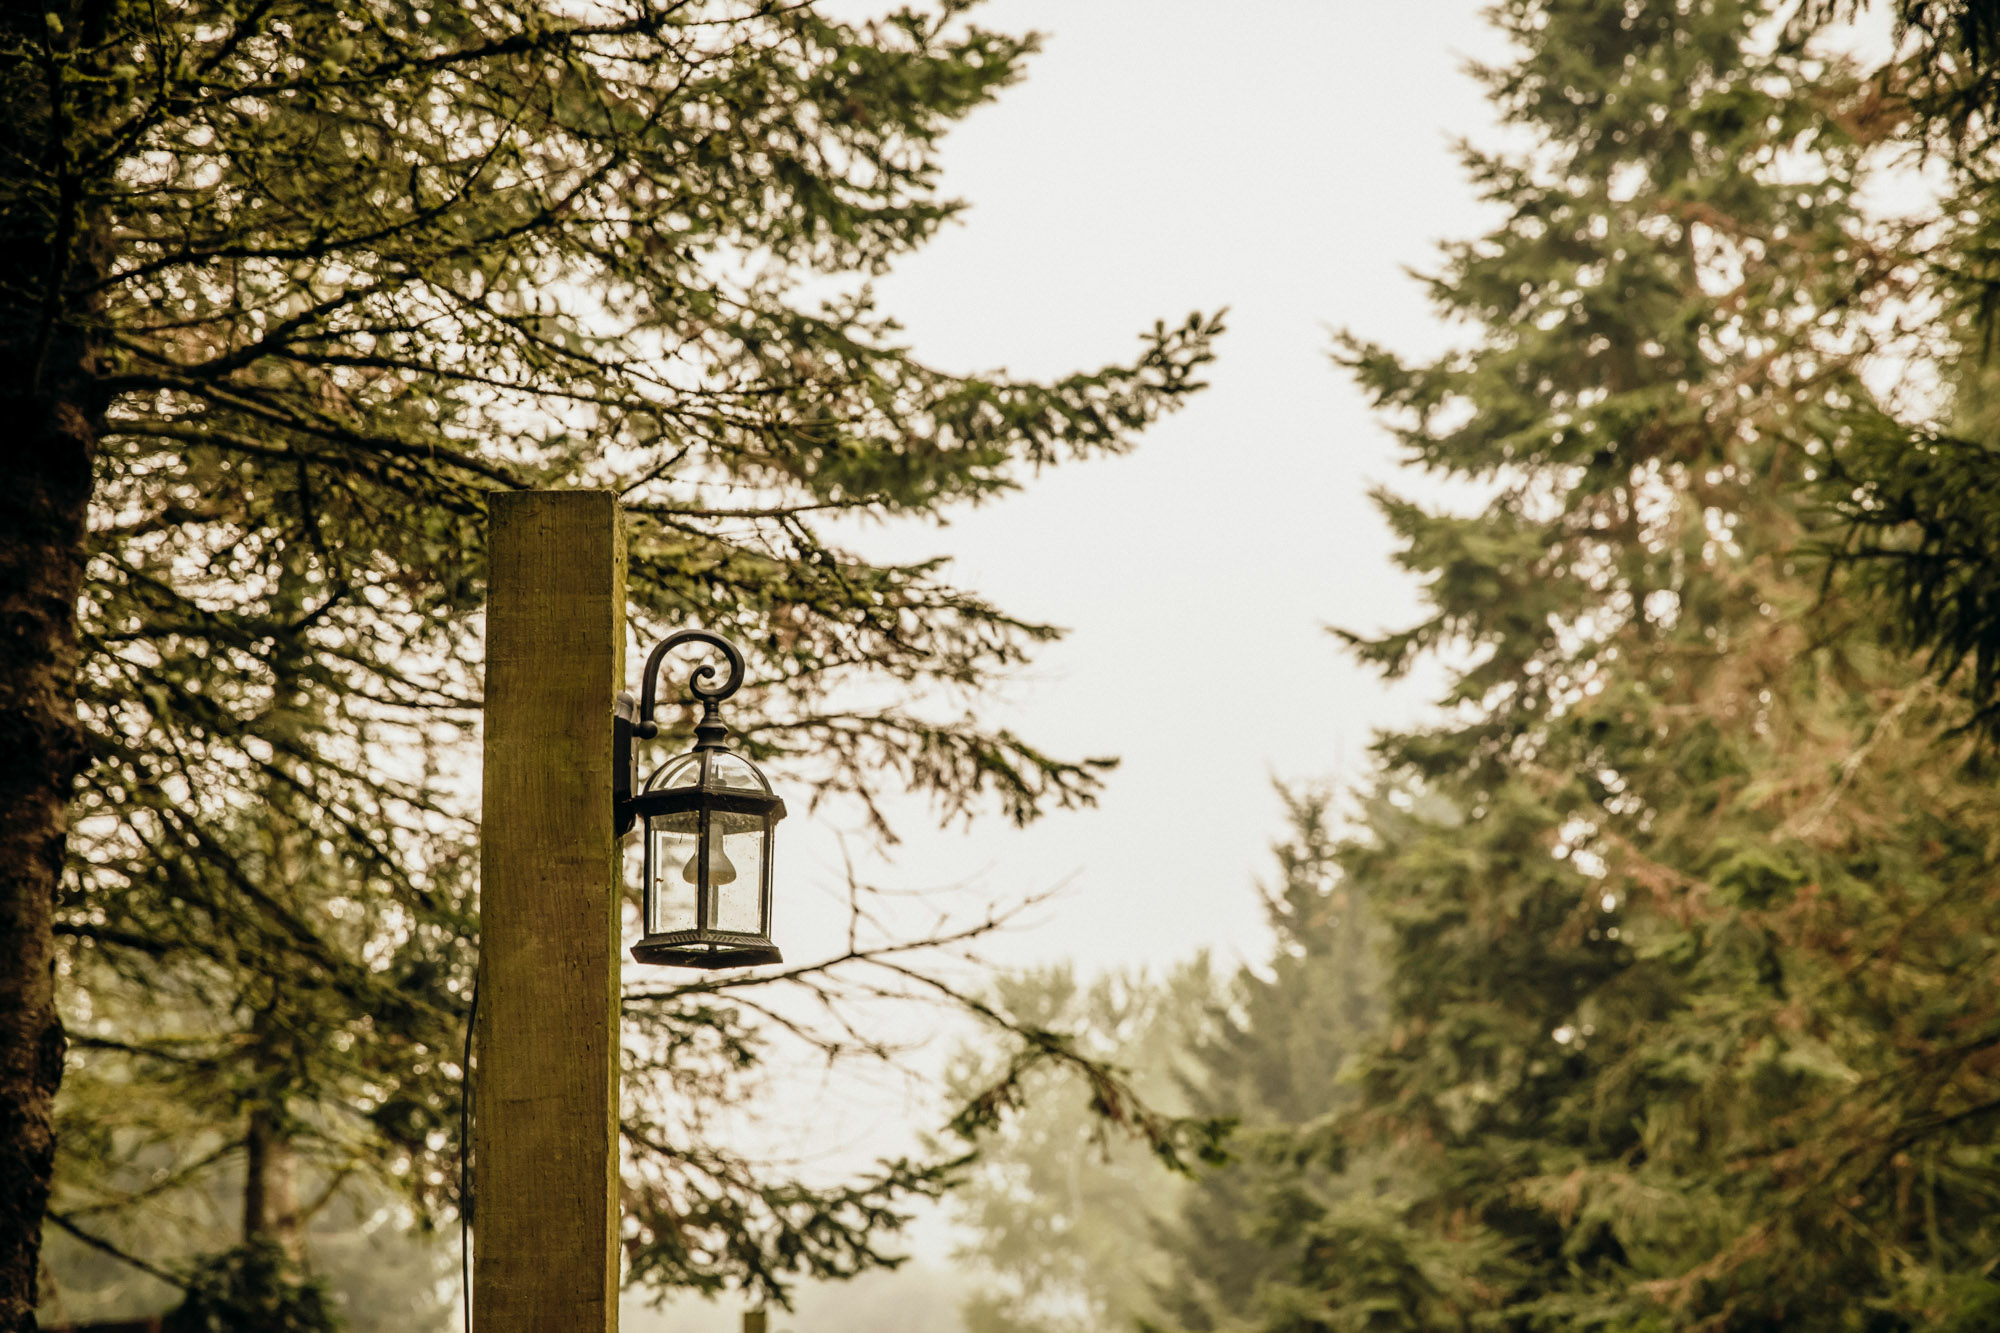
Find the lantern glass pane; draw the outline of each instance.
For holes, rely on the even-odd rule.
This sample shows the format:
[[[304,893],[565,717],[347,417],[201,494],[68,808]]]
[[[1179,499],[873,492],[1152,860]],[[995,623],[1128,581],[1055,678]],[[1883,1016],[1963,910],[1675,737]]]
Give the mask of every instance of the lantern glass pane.
[[[655,934],[696,929],[696,899],[699,865],[699,816],[693,811],[651,817],[648,821],[651,842],[649,867],[652,878],[646,897],[646,933]]]
[[[708,785],[765,792],[770,790],[760,773],[745,760],[735,754],[726,751],[711,753]]]
[[[699,783],[701,774],[700,754],[689,754],[670,761],[657,770],[647,785],[647,790],[662,790],[670,788],[693,786]]]
[[[762,862],[764,851],[764,821],[761,816],[724,812],[711,813],[710,852],[711,886],[715,895],[712,922],[719,930],[755,934],[762,933],[761,906]]]

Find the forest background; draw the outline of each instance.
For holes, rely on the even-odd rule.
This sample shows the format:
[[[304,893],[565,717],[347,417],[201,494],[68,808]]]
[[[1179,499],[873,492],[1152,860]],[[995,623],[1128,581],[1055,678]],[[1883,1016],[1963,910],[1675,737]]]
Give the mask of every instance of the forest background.
[[[1899,64],[1844,60],[1813,12],[1702,5],[1507,5],[1495,12],[1520,47],[1486,81],[1514,136],[1472,167],[1497,227],[1444,259],[1430,293],[1470,336],[1440,359],[1407,362],[1365,340],[1338,346],[1414,462],[1461,486],[1444,509],[1382,498],[1406,566],[1424,580],[1435,619],[1355,646],[1392,673],[1441,650],[1450,695],[1436,720],[1378,743],[1374,775],[1336,817],[1310,792],[1287,797],[1294,830],[1267,882],[1276,958],[1075,987],[1059,971],[1019,976],[992,994],[1016,1038],[1081,1029],[1068,1049],[1131,1065],[1168,1108],[1243,1120],[1233,1164],[1180,1186],[1121,1156],[1079,1156],[1060,1093],[1003,1124],[965,1193],[996,1280],[967,1312],[975,1327],[1099,1327],[1141,1317],[1162,1328],[1981,1326],[1996,1306],[1983,1219],[1991,1213],[1991,905],[1980,742],[1991,656],[1986,594],[1984,111],[1979,10],[1919,6]],[[933,1189],[931,1168],[907,1161],[858,1194],[810,1193],[800,1227],[809,1267],[867,1267],[880,1204]],[[333,1141],[285,1096],[260,1102],[237,1087],[217,1106],[249,1109],[247,1138],[222,1140],[196,1170]],[[634,1255],[667,1283],[757,1275],[767,1252],[730,1241],[712,1266],[663,1228]],[[1090,776],[990,735],[968,742],[1025,767],[1013,804],[1083,792]],[[212,1317],[305,1248],[293,1241],[206,1269]],[[704,1172],[722,1201],[745,1186],[726,1159],[678,1150],[654,1185],[665,1202]],[[95,1075],[189,1056],[95,1031]],[[953,1076],[965,1098],[1012,1083],[1016,1059],[968,1052]],[[727,1019],[684,1007],[668,1017],[724,1054],[750,1048]],[[252,1021],[253,1074],[295,1079],[282,1039]],[[1156,365],[1200,365],[1200,321],[1182,350],[1163,340]],[[87,915],[70,932],[113,951],[128,939]],[[1021,1195],[1056,1150],[1067,1189]],[[411,1180],[419,1209],[449,1204],[434,1171]],[[950,764],[904,770],[956,801]],[[831,1248],[812,1250],[822,1219],[853,1208]],[[1117,372],[1054,394],[1118,393]],[[1946,209],[1905,216],[1927,189]],[[125,1183],[133,1205],[172,1194]],[[969,743],[932,731],[932,755]],[[286,851],[248,834],[252,859]]]

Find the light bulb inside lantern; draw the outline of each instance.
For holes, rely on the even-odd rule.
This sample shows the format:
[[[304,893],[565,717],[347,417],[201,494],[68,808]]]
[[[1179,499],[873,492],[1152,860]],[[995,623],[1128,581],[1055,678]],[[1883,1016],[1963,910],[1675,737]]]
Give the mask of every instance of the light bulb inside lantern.
[[[720,823],[712,820],[709,826],[708,839],[709,877],[711,885],[718,888],[730,884],[738,877],[737,870],[724,852],[723,831]],[[690,885],[698,885],[700,877],[700,855],[698,851],[686,861],[682,871],[682,879]]]

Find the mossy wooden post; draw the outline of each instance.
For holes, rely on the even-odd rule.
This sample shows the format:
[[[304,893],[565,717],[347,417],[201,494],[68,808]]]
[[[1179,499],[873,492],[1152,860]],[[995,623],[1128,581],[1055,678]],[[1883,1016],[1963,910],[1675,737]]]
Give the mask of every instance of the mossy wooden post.
[[[615,497],[607,491],[500,493],[492,498],[489,550],[481,871],[482,943],[475,1088],[474,1319],[478,1333],[614,1333],[617,1327],[619,915],[611,772],[613,707],[623,679],[624,556]]]

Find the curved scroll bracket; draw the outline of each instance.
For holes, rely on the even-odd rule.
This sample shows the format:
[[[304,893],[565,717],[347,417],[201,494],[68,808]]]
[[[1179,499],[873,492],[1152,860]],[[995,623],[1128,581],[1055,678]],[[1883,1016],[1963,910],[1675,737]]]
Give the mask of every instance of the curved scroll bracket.
[[[674,633],[653,648],[644,666],[639,712],[642,733],[647,739],[657,734],[657,725],[654,719],[659,671],[668,653],[688,643],[699,643],[720,651],[728,665],[728,675],[720,685],[709,684],[716,673],[715,663],[705,661],[692,672],[688,684],[688,692],[705,705],[704,713],[714,713],[716,704],[734,694],[745,681],[746,660],[741,650],[727,638],[707,630],[687,629]]]
[[[643,669],[641,693],[636,705],[629,693],[620,693],[614,709],[614,816],[617,835],[628,832],[634,821],[631,803],[636,782],[634,740],[655,738],[660,731],[656,719],[658,677],[668,653],[692,642],[720,651],[727,664],[727,674],[719,684],[712,683],[718,671],[715,662],[703,661],[689,676],[687,692],[703,705],[703,714],[696,728],[697,748],[719,748],[728,733],[719,716],[718,704],[741,688],[746,676],[746,657],[730,639],[703,629],[684,629],[669,636],[651,649]]]

